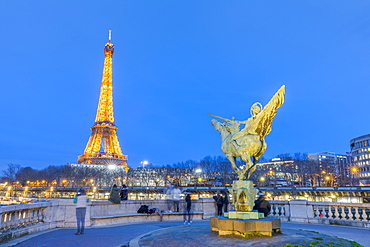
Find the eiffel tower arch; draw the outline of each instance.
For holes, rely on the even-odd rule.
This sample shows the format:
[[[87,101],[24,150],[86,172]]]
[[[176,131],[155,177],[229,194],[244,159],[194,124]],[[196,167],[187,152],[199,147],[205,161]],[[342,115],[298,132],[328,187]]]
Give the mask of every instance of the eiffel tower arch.
[[[117,128],[114,122],[113,99],[112,61],[112,58],[114,50],[114,46],[111,42],[111,31],[109,31],[109,37],[104,49],[104,55],[105,55],[99,101],[94,125],[93,125],[91,134],[83,154],[78,157],[78,164],[105,165],[113,164],[125,167],[126,172],[129,168],[127,162],[128,156],[123,154],[121,149],[117,134]]]

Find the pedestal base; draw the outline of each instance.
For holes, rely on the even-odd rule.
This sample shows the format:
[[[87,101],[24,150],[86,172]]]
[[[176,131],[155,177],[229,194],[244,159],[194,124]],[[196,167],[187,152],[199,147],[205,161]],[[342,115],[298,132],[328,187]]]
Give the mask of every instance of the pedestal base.
[[[257,211],[247,211],[249,212],[241,211],[230,211],[224,213],[224,217],[231,219],[262,219],[264,218],[264,214]]]
[[[220,236],[227,235],[238,235],[244,237],[248,237],[260,235],[267,236],[272,236],[272,232],[275,231],[275,232],[280,231],[281,225],[280,219],[272,218],[257,219],[251,220],[231,219],[227,218],[220,216],[222,217],[211,217],[210,222],[211,230],[218,232]]]

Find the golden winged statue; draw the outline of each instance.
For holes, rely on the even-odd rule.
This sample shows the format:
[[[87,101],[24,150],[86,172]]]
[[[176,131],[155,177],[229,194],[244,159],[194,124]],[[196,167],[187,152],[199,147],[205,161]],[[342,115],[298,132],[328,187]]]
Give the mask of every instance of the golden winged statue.
[[[212,119],[212,124],[220,133],[222,141],[221,148],[232,165],[232,167],[238,175],[240,180],[249,179],[251,175],[255,170],[258,159],[262,156],[266,149],[267,145],[264,138],[271,132],[272,127],[272,122],[277,112],[277,109],[284,103],[285,93],[285,84],[274,95],[264,108],[258,101],[252,105],[250,111],[252,116],[248,119],[243,121],[238,121],[233,118],[229,119],[209,114],[214,117],[224,120],[226,122],[220,122],[215,119]],[[236,166],[236,158],[238,157],[247,163],[241,167]],[[244,127],[240,128],[243,123]]]

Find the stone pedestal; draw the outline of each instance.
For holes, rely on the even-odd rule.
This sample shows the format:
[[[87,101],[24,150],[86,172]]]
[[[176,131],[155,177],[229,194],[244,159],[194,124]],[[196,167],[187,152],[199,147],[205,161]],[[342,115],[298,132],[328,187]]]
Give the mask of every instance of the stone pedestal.
[[[251,211],[247,212],[243,211],[230,211],[225,213],[224,212],[224,217],[232,219],[260,219],[264,218],[264,214],[256,211]]]
[[[210,222],[211,230],[218,232],[220,236],[227,235],[238,235],[244,237],[248,237],[258,235],[268,236],[272,236],[272,232],[280,231],[281,225],[280,219],[272,218],[267,218],[255,220],[230,219],[220,216],[222,217],[211,217]]]
[[[252,211],[254,205],[254,201],[258,190],[254,188],[253,183],[251,180],[239,180],[233,182],[232,188],[229,189],[229,192],[232,194],[235,208],[236,211]]]

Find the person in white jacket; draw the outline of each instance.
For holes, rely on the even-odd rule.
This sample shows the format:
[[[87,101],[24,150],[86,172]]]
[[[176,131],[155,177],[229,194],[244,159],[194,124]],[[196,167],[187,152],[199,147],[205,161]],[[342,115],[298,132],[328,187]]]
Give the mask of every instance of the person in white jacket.
[[[86,193],[84,189],[79,189],[77,194],[73,201],[76,205],[76,211],[77,227],[77,231],[75,234],[75,235],[79,235],[84,234],[85,219],[87,203],[89,200],[86,195]]]
[[[177,184],[176,186],[175,184],[175,187],[171,192],[172,199],[174,207],[174,212],[179,212],[180,197],[182,192]]]

